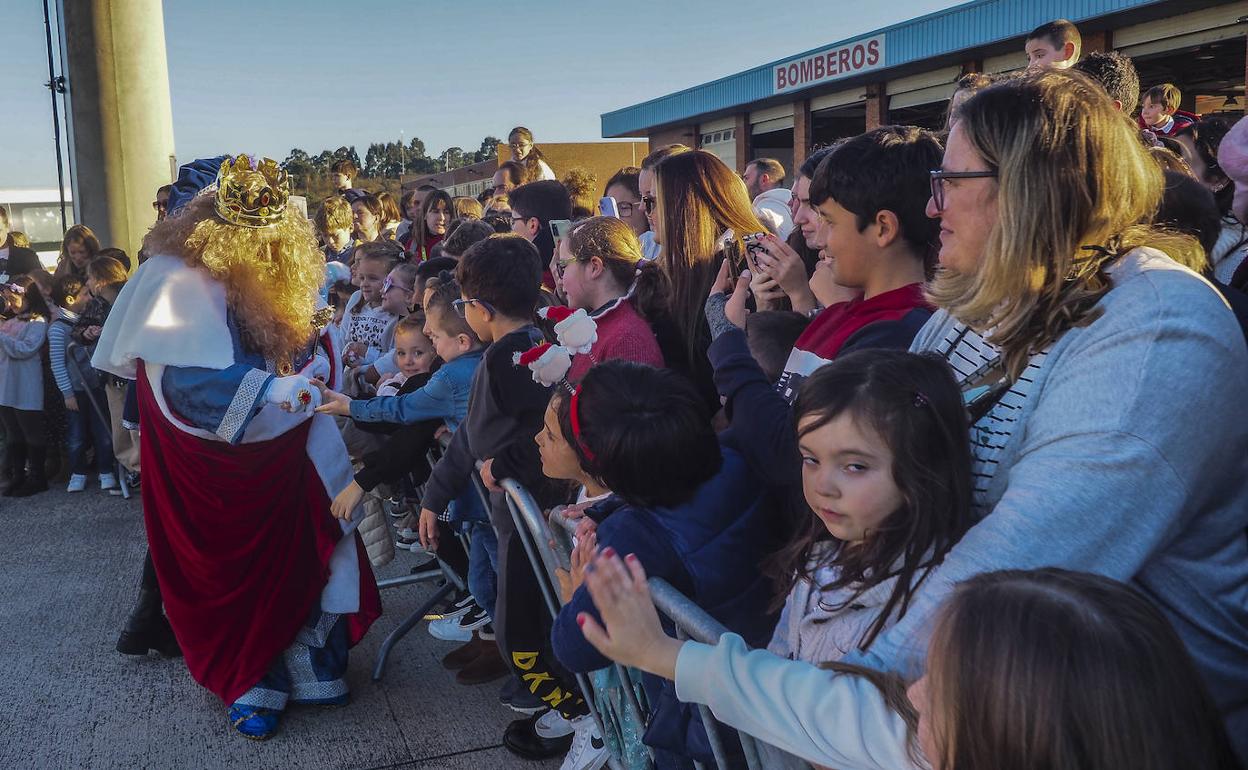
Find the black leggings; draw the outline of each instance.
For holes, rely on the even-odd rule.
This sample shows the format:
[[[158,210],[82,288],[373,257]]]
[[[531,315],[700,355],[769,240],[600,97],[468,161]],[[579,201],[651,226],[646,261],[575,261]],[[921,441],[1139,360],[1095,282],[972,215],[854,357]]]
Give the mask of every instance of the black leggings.
[[[46,444],[47,430],[43,411],[36,410],[23,410],[5,406],[0,406],[0,421],[3,425],[6,435],[6,441],[10,446],[23,445],[35,448],[43,448]]]

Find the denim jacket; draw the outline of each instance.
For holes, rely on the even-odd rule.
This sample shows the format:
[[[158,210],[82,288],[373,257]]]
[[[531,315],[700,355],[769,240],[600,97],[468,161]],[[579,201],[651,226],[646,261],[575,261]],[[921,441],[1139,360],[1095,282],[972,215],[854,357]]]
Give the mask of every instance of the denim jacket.
[[[351,419],[366,422],[387,422],[399,424],[409,424],[432,419],[443,419],[452,431],[456,430],[467,414],[469,395],[474,374],[484,352],[483,348],[465,353],[440,367],[423,387],[403,395],[379,397],[351,402]]]

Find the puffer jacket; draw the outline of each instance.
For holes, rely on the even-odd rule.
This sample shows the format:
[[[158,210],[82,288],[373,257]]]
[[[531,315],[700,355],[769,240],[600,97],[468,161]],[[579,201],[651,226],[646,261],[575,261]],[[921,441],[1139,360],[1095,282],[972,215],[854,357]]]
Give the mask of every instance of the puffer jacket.
[[[364,543],[370,562],[374,568],[385,566],[393,560],[395,553],[395,546],[389,519],[382,502],[382,498],[376,490],[366,494],[363,501],[365,516],[359,523],[358,530]]]

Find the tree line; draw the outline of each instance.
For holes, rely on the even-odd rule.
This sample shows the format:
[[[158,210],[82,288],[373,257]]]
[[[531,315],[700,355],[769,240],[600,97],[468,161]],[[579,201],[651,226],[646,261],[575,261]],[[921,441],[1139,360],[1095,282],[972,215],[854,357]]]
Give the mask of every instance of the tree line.
[[[345,146],[313,154],[299,148],[292,149],[281,165],[293,177],[296,188],[306,189],[315,186],[315,177],[325,177],[334,163],[343,159],[352,161],[360,171],[360,177],[371,179],[397,179],[404,174],[428,174],[474,164],[496,157],[499,139],[488,135],[482,141],[478,150],[471,152],[457,146],[449,147],[436,157],[427,154],[425,143],[415,136],[405,144],[398,141],[369,143],[362,161],[355,146]]]

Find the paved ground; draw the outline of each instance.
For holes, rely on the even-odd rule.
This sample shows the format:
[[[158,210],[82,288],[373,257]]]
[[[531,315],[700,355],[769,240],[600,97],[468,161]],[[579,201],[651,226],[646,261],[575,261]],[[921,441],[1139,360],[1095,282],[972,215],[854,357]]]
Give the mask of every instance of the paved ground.
[[[278,736],[264,744],[246,740],[229,730],[220,701],[194,683],[180,660],[126,658],[112,649],[133,597],[144,548],[140,504],[94,491],[71,496],[60,489],[25,500],[0,499],[0,517],[7,531],[0,572],[0,768],[359,768],[417,768],[432,770],[557,767],[559,762],[533,763],[520,760],[500,746],[502,731],[515,714],[497,702],[497,684],[463,688],[436,661],[455,645],[435,640],[419,627],[398,646],[382,683],[371,682],[371,664],[382,638],[432,589],[414,585],[382,592],[386,613],[353,653],[349,677],[353,703],[343,709],[292,708]],[[405,574],[410,566],[402,550],[382,576]]]

